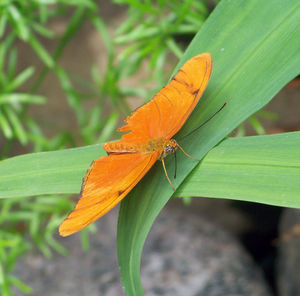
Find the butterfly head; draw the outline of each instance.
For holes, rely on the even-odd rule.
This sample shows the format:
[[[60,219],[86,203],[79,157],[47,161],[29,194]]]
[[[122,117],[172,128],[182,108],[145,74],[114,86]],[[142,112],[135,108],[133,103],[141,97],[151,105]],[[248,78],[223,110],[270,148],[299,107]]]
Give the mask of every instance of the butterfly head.
[[[164,146],[164,149],[162,154],[161,157],[162,158],[166,157],[167,155],[175,153],[176,149],[177,151],[178,145],[176,141],[177,140],[172,139],[168,141],[167,142]]]

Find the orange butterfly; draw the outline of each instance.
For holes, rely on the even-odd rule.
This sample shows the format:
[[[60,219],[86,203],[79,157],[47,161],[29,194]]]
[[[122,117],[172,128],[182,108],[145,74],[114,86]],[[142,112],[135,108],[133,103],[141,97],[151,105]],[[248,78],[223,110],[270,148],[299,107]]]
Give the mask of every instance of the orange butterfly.
[[[73,210],[59,227],[59,231],[62,236],[68,236],[84,228],[105,214],[120,202],[132,189],[149,170],[158,159],[162,161],[163,167],[168,180],[174,190],[166,172],[164,159],[167,155],[175,152],[178,147],[184,152],[175,140],[170,138],[180,130],[199,100],[209,81],[212,69],[212,57],[208,52],[196,56],[187,61],[179,70],[168,85],[163,88],[155,95],[153,99],[139,108],[125,120],[126,124],[118,130],[127,133],[117,142],[104,143],[103,147],[109,154],[94,161],[83,180],[80,199]]]

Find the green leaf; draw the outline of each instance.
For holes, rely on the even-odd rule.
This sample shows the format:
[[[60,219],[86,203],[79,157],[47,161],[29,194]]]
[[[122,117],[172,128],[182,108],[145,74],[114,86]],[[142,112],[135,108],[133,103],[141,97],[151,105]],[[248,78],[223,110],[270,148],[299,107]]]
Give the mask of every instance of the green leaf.
[[[268,204],[292,207],[300,207],[300,183],[295,181],[300,179],[300,155],[298,151],[300,144],[300,132],[273,135],[238,138],[228,138],[212,149],[203,159],[200,165],[196,167],[176,191],[175,196],[180,197],[199,196],[208,197],[238,199],[248,201],[262,202]],[[71,194],[79,192],[82,179],[90,163],[105,154],[100,145],[95,145],[79,148],[50,152],[33,153],[11,158],[0,162],[0,198],[27,197],[46,194],[59,194],[64,193]]]
[[[55,66],[55,63],[52,57],[38,40],[37,38],[36,38],[31,34],[28,41],[29,43],[36,53],[45,64],[47,67],[52,68]]]
[[[224,198],[269,204],[274,205],[300,208],[300,155],[299,151],[300,143],[300,132],[292,132],[280,134],[264,136],[256,136],[240,138],[230,138],[222,142],[211,150],[199,165],[195,168],[178,189],[175,194],[178,197],[191,197],[195,196],[208,197]]]
[[[5,104],[12,104],[25,103],[38,104],[42,104],[46,102],[46,98],[42,96],[38,95],[31,95],[23,93],[10,93],[8,94],[4,94],[0,95],[0,105]]]
[[[32,288],[25,284],[20,280],[16,277],[14,276],[10,276],[10,280],[11,284],[15,285],[19,290],[27,294],[32,293]]]
[[[109,59],[113,58],[114,53],[114,49],[112,40],[106,27],[103,21],[99,17],[95,15],[91,15],[90,18],[97,31],[98,31],[105,45],[108,52]]]
[[[10,81],[10,82],[4,89],[5,92],[9,92],[14,90],[18,88],[27,80],[33,75],[34,71],[34,67],[28,67],[19,74],[18,75],[18,76],[13,79],[15,80]]]
[[[32,23],[31,24],[33,29],[37,32],[44,37],[51,39],[55,37],[55,33],[49,29],[37,22],[32,21]]]
[[[74,193],[79,193],[82,179],[90,163],[104,154],[99,145],[95,145],[82,148],[70,149],[52,152],[45,152],[28,154],[11,158],[0,162],[0,198],[27,197],[38,195],[49,194]]]
[[[269,102],[272,98],[282,87],[299,73],[300,65],[299,37],[300,29],[298,21],[300,16],[300,3],[295,0],[286,1],[284,7],[281,0],[271,1],[232,1],[226,0],[220,2],[189,46],[177,68],[183,64],[187,59],[201,52],[209,52],[213,55],[214,64],[213,75],[206,91],[190,118],[179,134],[178,138],[202,123],[226,101],[228,106],[197,133],[180,143],[186,152],[197,158],[202,158],[206,153],[244,120]],[[127,295],[143,296],[143,289],[140,280],[140,260],[145,239],[156,217],[173,193],[164,175],[160,163],[154,166],[153,171],[144,178],[121,204],[118,227],[118,254],[122,281]],[[178,152],[178,162],[180,166],[175,184],[177,188],[197,163],[183,157]],[[174,171],[173,159],[168,159],[165,164],[170,172]]]
[[[186,151],[194,157],[201,158],[214,146],[241,122],[263,106],[290,80],[299,73],[300,57],[298,47],[299,25],[299,5],[297,1],[287,1],[284,7],[279,0],[269,1],[250,0],[246,2],[226,0],[220,3],[190,46],[180,64],[190,57],[205,51],[211,52],[214,60],[213,74],[207,90],[191,117],[180,133],[182,136],[197,126],[212,114],[226,101],[227,107],[198,132],[180,143]],[[34,195],[57,193],[72,193],[79,192],[82,178],[90,162],[104,154],[99,145],[82,148],[43,153],[30,154],[13,158],[0,162],[0,197],[5,198],[21,196],[26,197]],[[140,281],[140,260],[144,241],[155,218],[173,193],[162,172],[161,164],[157,163],[151,171],[125,200],[121,206],[118,234],[119,259],[123,283],[128,295],[144,295]],[[184,186],[180,185],[197,164],[177,153],[179,167],[177,180],[174,184],[182,195],[186,192]],[[220,158],[217,148],[224,149],[231,139],[223,142],[206,155],[210,162],[204,162],[192,172],[191,179],[202,173],[213,160],[211,152]],[[253,193],[243,200],[249,199],[276,204],[283,201],[269,195],[257,197]],[[231,188],[219,189],[219,196],[216,192],[219,183],[215,183],[212,193],[205,191],[208,196],[223,197]],[[285,156],[293,155],[295,147],[287,139],[286,144]],[[246,189],[237,189],[232,186],[240,186],[239,182],[231,182],[232,190],[237,193],[236,198],[241,198],[238,192]],[[174,172],[173,158],[166,160],[169,172]],[[248,154],[247,158],[252,159],[254,163],[260,163],[254,155]],[[294,206],[299,203],[292,198],[290,206]],[[260,150],[266,148],[262,140]],[[281,139],[277,139],[279,144],[282,145]],[[283,178],[282,182],[287,182],[287,178]],[[224,158],[220,166],[224,166]],[[227,147],[233,147],[231,142]],[[216,166],[216,176],[219,168]],[[290,165],[284,168],[290,170]],[[259,150],[258,146],[252,151]],[[225,186],[222,182],[219,187]],[[235,139],[244,141],[248,139]],[[226,161],[231,162],[229,157]],[[197,169],[201,170],[198,175]],[[233,143],[238,146],[238,142]],[[298,190],[295,185],[294,190]]]
[[[112,134],[115,130],[118,123],[119,118],[119,114],[116,112],[112,112],[108,117],[100,136],[99,137],[97,142],[99,142],[99,143],[107,141],[108,139]]]
[[[249,118],[249,121],[255,131],[258,135],[262,135],[265,134],[265,130],[263,126],[259,120],[258,120],[254,115]]]
[[[10,4],[8,8],[7,9],[13,25],[20,38],[25,41],[28,41],[30,34],[30,32],[26,24],[26,21],[15,5]]]
[[[10,53],[9,55],[7,71],[8,81],[12,80],[15,75],[17,63],[17,52],[16,48],[12,48],[9,53]]]
[[[53,67],[58,60],[68,43],[80,28],[85,19],[86,13],[86,9],[83,7],[78,7],[73,14],[63,35],[59,42],[59,43],[54,52],[53,57],[51,57],[39,43],[35,44],[37,40],[33,40],[31,45],[37,52],[45,63],[46,67],[42,71],[38,78],[36,80],[31,88],[31,92],[36,92],[42,82],[45,78],[49,71],[48,67],[49,68]],[[57,67],[57,62],[56,65]]]
[[[9,139],[11,139],[13,136],[13,132],[11,127],[8,121],[7,120],[6,116],[4,116],[3,109],[0,109],[0,126],[5,137]]]
[[[11,46],[15,38],[15,35],[13,31],[11,34],[10,33],[2,43],[1,41],[0,52],[0,87],[2,87],[6,85],[6,82],[7,78],[5,74],[5,65],[8,58],[8,54],[11,50]]]
[[[7,21],[7,15],[2,14],[1,18],[0,19],[0,38],[2,38],[6,29]]]
[[[13,128],[15,136],[16,136],[21,143],[23,145],[27,144],[28,139],[25,131],[23,128],[22,124],[18,117],[16,113],[13,109],[8,107],[9,106],[4,106],[3,108],[11,125]]]

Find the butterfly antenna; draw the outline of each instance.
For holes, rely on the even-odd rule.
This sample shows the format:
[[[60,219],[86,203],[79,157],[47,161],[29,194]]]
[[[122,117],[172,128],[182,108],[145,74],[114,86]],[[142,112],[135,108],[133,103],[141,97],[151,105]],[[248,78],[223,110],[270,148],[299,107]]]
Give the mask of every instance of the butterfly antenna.
[[[175,189],[170,180],[168,176],[167,171],[165,165],[164,159],[163,158],[161,159],[163,167],[166,177],[174,192],[175,192]]]
[[[177,165],[177,161],[176,152],[175,150],[174,155],[175,166],[174,179],[176,179]]]
[[[216,115],[225,107],[227,103],[225,102],[221,108],[217,111],[210,117],[199,126],[190,132],[179,139],[180,140],[181,140],[187,137],[196,131],[203,126],[208,122]],[[182,148],[180,149],[184,152],[182,149]]]
[[[201,161],[198,159],[194,158],[184,151],[182,147],[178,144],[178,143],[177,141],[177,145],[180,150],[188,157],[193,160],[197,161]]]

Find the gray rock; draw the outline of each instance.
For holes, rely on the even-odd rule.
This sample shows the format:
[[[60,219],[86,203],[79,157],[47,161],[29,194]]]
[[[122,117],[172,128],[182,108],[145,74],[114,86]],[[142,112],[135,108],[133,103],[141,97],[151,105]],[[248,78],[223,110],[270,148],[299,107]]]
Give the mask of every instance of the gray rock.
[[[280,239],[278,251],[277,277],[278,279],[278,291],[280,296],[293,296],[300,295],[300,210],[294,209],[285,209],[282,216],[280,226]]]
[[[152,230],[147,241],[142,262],[142,273],[143,285],[149,296],[164,295],[176,296],[187,295],[221,296],[228,295],[238,295],[265,296],[270,295],[269,291],[260,272],[249,256],[235,239],[223,230],[211,223],[196,215],[191,215],[187,208],[182,207],[177,209],[165,209],[159,217]]]
[[[146,242],[142,260],[142,282],[147,296],[169,295],[176,296],[189,295],[194,296],[198,295],[211,296],[237,295],[266,296],[270,295],[267,287],[260,272],[251,259],[235,239],[217,226],[192,213],[182,205],[179,207],[167,206],[159,216]],[[19,262],[16,273],[19,277],[33,288],[35,296],[71,296],[117,296],[124,295],[121,285],[116,255],[116,233],[117,211],[116,209],[98,221],[98,231],[90,238],[90,252],[82,252],[79,235],[59,239],[71,253],[66,257],[56,254],[48,260],[36,252],[30,252]],[[14,295],[23,295],[17,291]]]
[[[87,253],[82,250],[80,235],[76,234],[66,238],[58,237],[58,240],[69,252],[68,256],[64,256],[54,253],[52,258],[48,259],[44,258],[38,251],[28,253],[19,263],[17,267],[17,274],[22,280],[33,288],[33,296],[72,296],[94,296],[103,295],[108,296],[123,295],[123,292],[120,280],[116,251],[116,238],[117,218],[118,210],[114,209],[110,214],[103,217],[98,225],[98,231],[94,235],[90,235],[90,249]],[[18,290],[13,295],[23,295]]]

